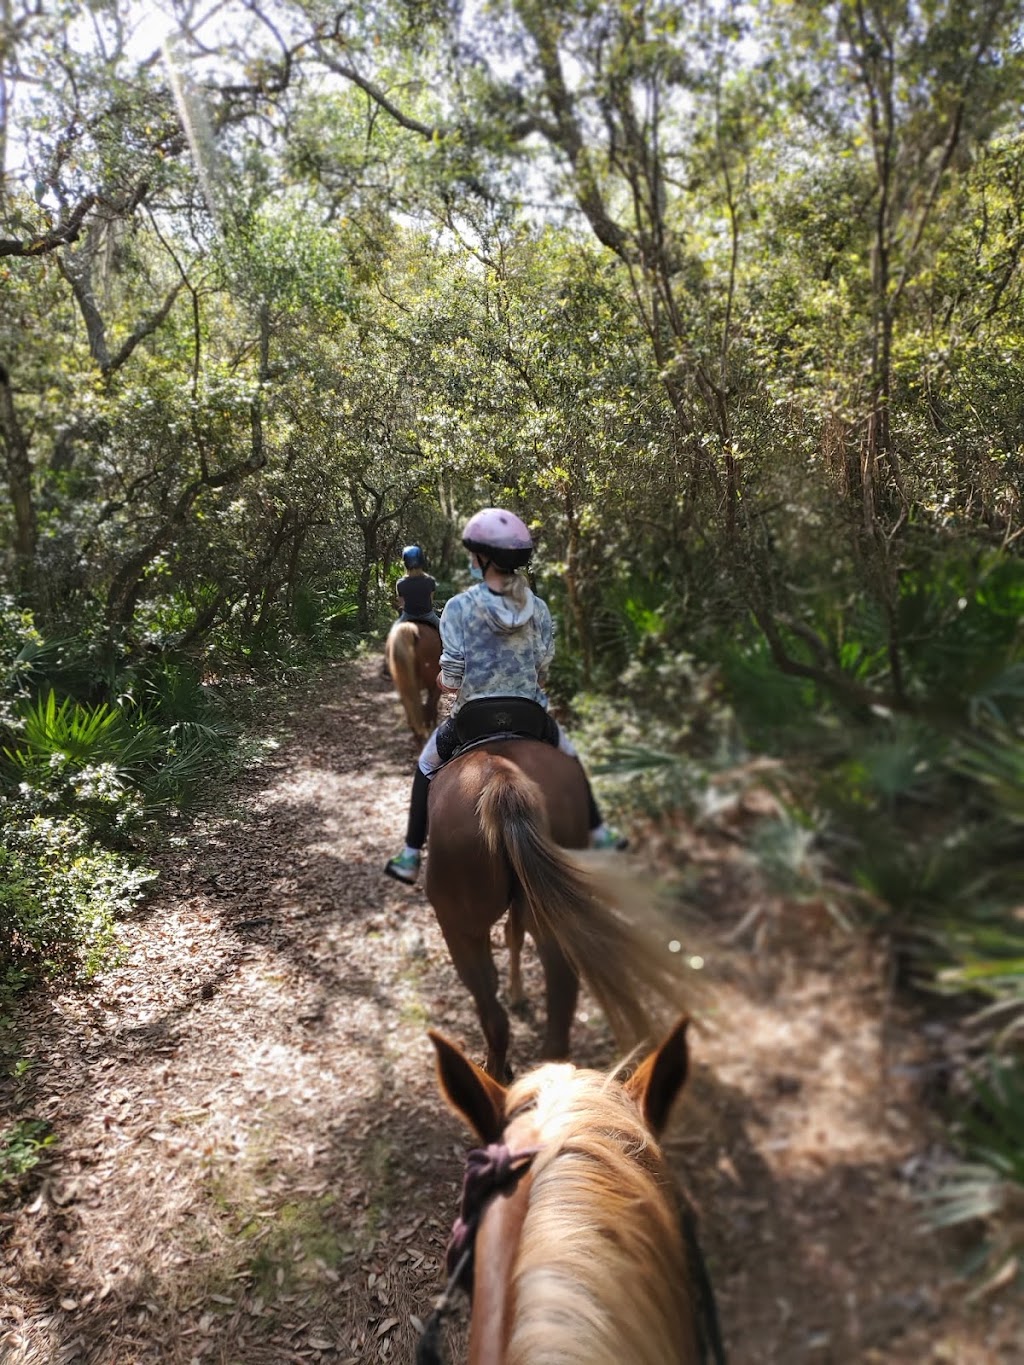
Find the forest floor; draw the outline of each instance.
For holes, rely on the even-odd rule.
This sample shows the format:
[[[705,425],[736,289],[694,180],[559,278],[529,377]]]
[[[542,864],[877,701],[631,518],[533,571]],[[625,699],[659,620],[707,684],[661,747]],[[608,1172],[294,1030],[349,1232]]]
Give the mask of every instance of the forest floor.
[[[0,1360],[5,1365],[272,1365],[412,1360],[416,1329],[439,1289],[440,1263],[458,1198],[467,1136],[437,1097],[428,1023],[480,1055],[480,1031],[424,897],[381,876],[383,861],[400,844],[415,749],[375,657],[327,667],[311,695],[298,697],[273,754],[234,785],[229,799],[165,848],[156,895],[123,929],[124,961],[85,989],[31,994],[4,1028],[0,1128],[27,1117],[49,1122],[58,1140],[0,1213]],[[997,1292],[969,1306],[958,1271],[965,1245],[922,1232],[914,1185],[935,1151],[941,1130],[920,1096],[926,1060],[920,1023],[888,994],[880,952],[860,933],[844,933],[819,908],[765,904],[756,935],[743,927],[755,890],[736,830],[633,829],[635,858],[662,873],[685,867],[687,892],[673,910],[687,954],[704,958],[692,1046],[697,1072],[671,1126],[667,1147],[697,1205],[731,1365],[870,1362],[993,1365],[1024,1359],[1020,1306]],[[604,1067],[616,1059],[606,1028],[584,998],[574,1036],[575,1060]],[[537,1061],[538,1028],[513,1020],[513,1059],[518,1071]],[[449,1360],[459,1361],[463,1324],[449,1336]],[[537,962],[528,956],[527,987],[538,998]]]

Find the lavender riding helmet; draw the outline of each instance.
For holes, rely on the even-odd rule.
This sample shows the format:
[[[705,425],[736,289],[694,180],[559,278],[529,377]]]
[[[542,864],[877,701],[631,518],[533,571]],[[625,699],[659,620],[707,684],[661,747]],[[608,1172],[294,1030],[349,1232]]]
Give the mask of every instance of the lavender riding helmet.
[[[534,548],[532,536],[524,522],[512,512],[499,508],[485,508],[474,515],[467,523],[463,531],[462,542],[465,548],[478,554],[483,560],[493,564],[502,571],[511,572],[529,562]]]

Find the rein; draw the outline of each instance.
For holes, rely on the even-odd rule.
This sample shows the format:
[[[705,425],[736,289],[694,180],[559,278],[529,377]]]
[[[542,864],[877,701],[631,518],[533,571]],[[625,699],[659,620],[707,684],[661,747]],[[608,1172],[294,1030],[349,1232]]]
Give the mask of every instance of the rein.
[[[697,1235],[696,1221],[692,1208],[676,1190],[677,1210],[687,1252],[691,1274],[695,1282],[699,1314],[698,1321],[698,1344],[702,1364],[710,1359],[714,1365],[727,1365],[717,1307],[717,1303],[709,1273]]]
[[[471,1149],[467,1155],[459,1215],[454,1222],[446,1253],[447,1283],[423,1329],[416,1351],[415,1365],[443,1365],[440,1337],[441,1322],[453,1311],[455,1298],[459,1289],[472,1299],[473,1267],[476,1234],[486,1208],[497,1194],[510,1192],[527,1172],[540,1148],[528,1148],[514,1153],[504,1144],[491,1144],[486,1147]]]

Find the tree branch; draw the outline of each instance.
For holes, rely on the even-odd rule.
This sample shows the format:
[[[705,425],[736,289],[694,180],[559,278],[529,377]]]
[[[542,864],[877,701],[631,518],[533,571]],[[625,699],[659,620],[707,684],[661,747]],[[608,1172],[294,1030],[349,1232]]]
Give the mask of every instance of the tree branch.
[[[77,240],[81,234],[82,226],[86,216],[99,200],[95,193],[90,193],[83,198],[63,222],[48,232],[25,239],[0,239],[0,256],[32,257],[48,254]]]
[[[428,140],[441,136],[443,130],[438,127],[425,124],[405,113],[386,95],[384,91],[359,73],[354,67],[336,60],[324,47],[322,43],[318,42],[314,46],[318,56],[330,70],[346,79],[366,93],[377,105],[383,109],[402,127],[419,135]]]

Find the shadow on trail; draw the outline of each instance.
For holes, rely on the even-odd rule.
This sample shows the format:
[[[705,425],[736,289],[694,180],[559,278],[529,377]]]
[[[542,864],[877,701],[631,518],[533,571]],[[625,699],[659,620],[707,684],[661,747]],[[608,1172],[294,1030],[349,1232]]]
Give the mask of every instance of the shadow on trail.
[[[314,707],[269,763],[242,781],[242,817],[206,822],[207,838],[181,865],[167,852],[165,885],[140,917],[151,959],[145,1003],[98,988],[75,999],[76,1016],[41,994],[25,1012],[35,1071],[4,1090],[0,1109],[14,1117],[42,1109],[64,1133],[78,1119],[75,1150],[55,1149],[9,1221],[0,1218],[0,1254],[17,1218],[33,1227],[22,1239],[41,1259],[18,1269],[30,1291],[32,1338],[16,1365],[151,1365],[215,1359],[265,1365],[312,1359],[343,1361],[411,1360],[416,1333],[410,1315],[425,1318],[440,1288],[443,1250],[457,1207],[468,1135],[435,1093],[428,1023],[480,1056],[482,1042],[473,1005],[452,968],[431,911],[422,896],[387,883],[380,872],[390,839],[400,840],[415,751],[390,688],[368,662],[328,676]],[[732,1365],[836,1365],[926,1358],[901,1353],[900,1335],[934,1311],[914,1290],[921,1267],[902,1270],[890,1206],[902,1197],[896,1174],[881,1162],[826,1158],[819,1169],[784,1178],[768,1159],[772,1096],[772,1075],[753,1093],[727,1084],[703,1062],[697,1033],[691,1082],[665,1141],[681,1184],[693,1194]],[[168,1158],[141,1124],[119,1138],[119,1111],[99,1109],[99,1081],[130,1074],[139,1104],[158,1101],[161,1077],[205,1033],[224,1051],[201,1051],[186,1096],[177,1092],[155,1113],[170,1132],[179,1106],[226,1097],[213,1155],[202,1154],[199,1128],[181,1127],[184,1156]],[[104,1281],[90,1238],[116,1188],[100,1180],[75,1186],[79,1171],[112,1173],[133,1155],[145,1179],[153,1151],[152,1205],[170,1250],[125,1244],[118,1274]],[[523,963],[534,1017],[513,1020],[513,1063],[520,1074],[538,1062],[544,998],[534,950]],[[574,1061],[604,1069],[618,1057],[606,1025],[592,1013],[573,1030]],[[251,1100],[271,1052],[280,1059],[279,1093]],[[179,1179],[195,1181],[195,1203],[171,1198]],[[180,925],[198,944],[195,956],[181,960]],[[459,1360],[465,1337],[457,1326],[449,1342],[448,1359]],[[302,1063],[323,1083],[305,1095]],[[228,1150],[236,1106],[242,1147]],[[409,932],[416,948],[396,952],[394,940]]]
[[[406,1099],[394,1058],[377,1058],[375,1089],[324,1130],[315,1165],[274,1163],[275,1178],[288,1193],[287,1213],[272,1221],[261,1215],[244,1187],[223,1189],[219,1216],[233,1228],[252,1220],[253,1234],[222,1260],[208,1254],[159,1277],[147,1272],[125,1275],[103,1300],[77,1309],[73,1333],[55,1331],[51,1359],[110,1365],[103,1343],[113,1340],[136,1361],[187,1361],[196,1346],[235,1359],[241,1332],[247,1365],[299,1359],[311,1340],[324,1342],[324,1360],[377,1359],[376,1343],[388,1335],[391,1359],[410,1360],[417,1334],[410,1315],[425,1318],[440,1287],[444,1246],[458,1203],[463,1153],[471,1144],[464,1128],[442,1105]],[[690,1094],[683,1097],[666,1141],[680,1184],[694,1195],[699,1211],[701,1240],[719,1303],[723,1331],[733,1364],[864,1361],[896,1340],[910,1316],[928,1310],[884,1289],[884,1277],[873,1271],[870,1246],[825,1249],[807,1240],[804,1222],[791,1210],[816,1208],[876,1187],[887,1173],[870,1165],[838,1166],[785,1191],[757,1153],[748,1096],[724,1086],[699,1064]],[[768,1306],[757,1325],[762,1346],[754,1357],[736,1350],[737,1317],[746,1315],[745,1294],[755,1273],[761,1285],[758,1301]],[[53,1230],[71,1259],[77,1251],[74,1206],[52,1212]],[[49,1298],[54,1324],[62,1320],[68,1285],[55,1280],[37,1290]],[[715,1155],[725,1151],[742,1197],[722,1191]],[[465,1323],[452,1327],[448,1358],[459,1360]],[[425,1040],[414,1062],[432,1070],[432,1054]],[[850,1274],[864,1287],[860,1301],[850,1301]],[[176,1345],[161,1356],[151,1344],[162,1339]],[[713,1132],[702,1124],[708,1114],[717,1116]],[[248,1341],[257,1320],[260,1340]],[[182,1335],[183,1312],[192,1315]]]

